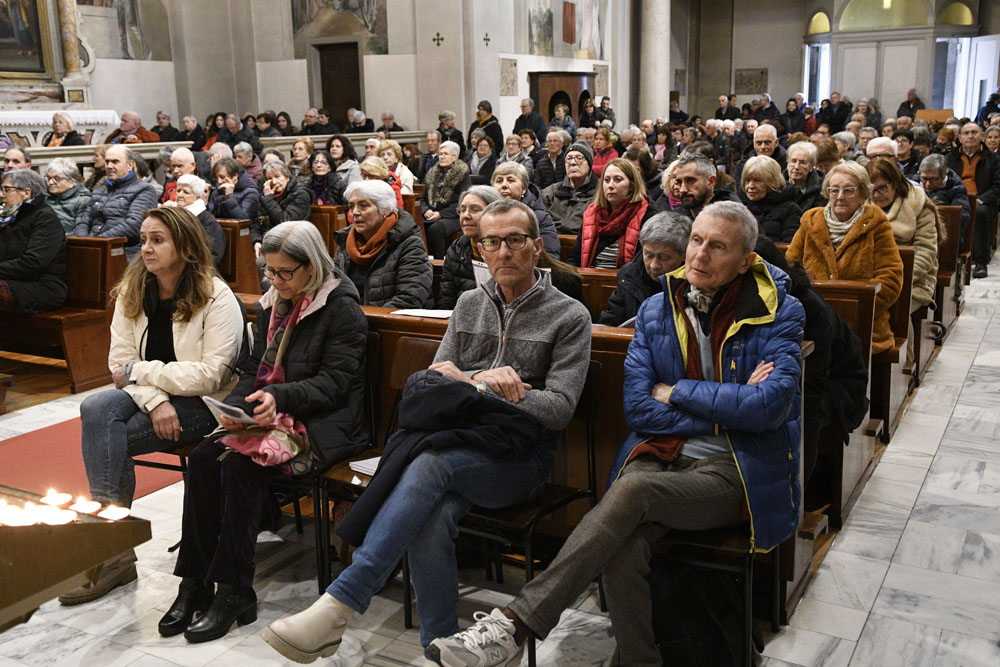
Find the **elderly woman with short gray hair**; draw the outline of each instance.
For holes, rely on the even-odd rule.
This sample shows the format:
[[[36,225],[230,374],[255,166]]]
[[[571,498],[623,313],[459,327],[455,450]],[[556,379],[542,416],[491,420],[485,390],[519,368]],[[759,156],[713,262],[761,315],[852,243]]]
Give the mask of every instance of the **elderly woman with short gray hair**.
[[[396,205],[396,196],[392,187],[384,181],[369,180],[350,184],[345,191],[351,225],[334,233],[337,246],[335,265],[349,277],[357,289],[363,305],[381,306],[396,308],[427,308],[432,302],[432,270],[420,232],[413,221],[399,216]]]
[[[90,203],[91,193],[80,181],[81,175],[75,162],[69,158],[62,157],[54,159],[46,165],[44,172],[47,189],[45,200],[59,218],[66,234],[70,234],[74,231],[77,220]]]
[[[457,210],[459,196],[472,185],[469,166],[459,159],[462,147],[452,141],[444,141],[438,149],[438,160],[427,172],[424,179],[426,187],[425,193],[421,202],[426,226],[427,249],[436,259],[443,259],[449,238],[460,231]]]
[[[27,168],[5,172],[2,178],[3,205],[0,211],[0,312],[20,312],[35,313],[56,308],[62,305],[67,295],[66,256],[66,235],[58,217],[45,201],[46,185],[41,176]]]
[[[660,277],[675,270],[683,265],[692,223],[685,215],[671,212],[662,212],[651,217],[642,227],[638,238],[643,250],[630,262],[619,268],[617,286],[609,299],[607,308],[598,316],[597,323],[609,326],[621,326],[635,317],[641,304],[650,297],[662,291]]]
[[[176,180],[176,206],[186,209],[198,218],[204,229],[214,264],[218,265],[225,253],[227,242],[225,235],[219,223],[213,214],[208,210],[204,200],[204,196],[208,188],[208,184],[198,176],[193,174],[183,174]]]

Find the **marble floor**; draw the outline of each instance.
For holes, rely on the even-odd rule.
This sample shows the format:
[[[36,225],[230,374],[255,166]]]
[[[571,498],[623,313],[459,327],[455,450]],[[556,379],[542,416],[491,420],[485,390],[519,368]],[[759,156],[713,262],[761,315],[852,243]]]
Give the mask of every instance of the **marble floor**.
[[[992,277],[971,283],[966,308],[921,387],[843,530],[838,534],[789,625],[767,638],[763,664],[767,667],[833,667],[1000,666],[1000,412],[997,408],[1000,382],[1000,259],[990,266]],[[269,621],[308,606],[316,598],[311,529],[298,536],[291,525],[260,535],[256,589],[261,602],[257,621],[209,644],[188,645],[183,638],[161,639],[155,625],[174,597],[177,580],[171,574],[175,556],[166,550],[179,539],[182,486],[177,483],[136,501],[134,512],[152,522],[153,539],[139,548],[139,580],[92,604],[66,609],[50,601],[27,623],[0,635],[0,667],[63,665],[132,667],[288,665],[259,639],[259,630]],[[318,665],[424,665],[417,632],[403,628],[402,587],[397,579],[374,599],[368,612],[351,623],[339,655]],[[615,646],[608,619],[599,609],[592,589],[563,614],[559,627],[539,647],[540,665],[611,665]],[[480,570],[462,571],[461,623],[471,623],[473,612],[504,605],[518,589],[518,572],[509,569],[505,586],[485,581]],[[78,416],[82,395],[75,395],[0,417],[0,440]]]

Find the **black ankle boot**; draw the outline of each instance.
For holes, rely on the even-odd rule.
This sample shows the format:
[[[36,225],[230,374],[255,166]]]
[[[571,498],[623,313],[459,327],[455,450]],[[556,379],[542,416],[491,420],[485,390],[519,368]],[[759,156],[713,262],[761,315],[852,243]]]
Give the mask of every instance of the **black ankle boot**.
[[[215,640],[227,634],[234,622],[245,625],[255,622],[257,617],[257,600],[253,589],[237,590],[231,585],[219,584],[218,589],[210,606],[198,621],[187,627],[184,634],[188,642],[197,643]]]
[[[212,601],[214,593],[214,586],[210,583],[196,578],[186,577],[181,580],[177,597],[167,612],[160,621],[158,626],[159,632],[163,637],[171,637],[183,633],[192,624],[193,616],[197,613],[204,613],[209,607]]]

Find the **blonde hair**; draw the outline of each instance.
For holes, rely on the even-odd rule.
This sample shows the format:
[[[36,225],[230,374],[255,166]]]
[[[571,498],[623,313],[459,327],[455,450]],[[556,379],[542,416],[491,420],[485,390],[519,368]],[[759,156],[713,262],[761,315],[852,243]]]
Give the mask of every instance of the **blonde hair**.
[[[872,187],[870,179],[866,168],[853,161],[846,161],[832,167],[827,173],[822,184],[822,189],[823,195],[829,199],[827,191],[831,180],[834,175],[841,173],[848,175],[856,179],[860,193],[866,201],[870,196]]]
[[[779,191],[785,188],[787,183],[781,172],[781,167],[774,159],[768,156],[758,155],[748,159],[742,171],[740,187],[745,190],[746,181],[750,178],[758,178],[764,181],[769,191]]]
[[[381,157],[371,156],[362,161],[360,165],[360,170],[363,177],[368,177],[380,180],[387,179],[391,172],[388,169],[384,161]]]
[[[185,265],[174,294],[174,309],[172,320],[178,322],[187,322],[208,304],[214,293],[213,278],[216,272],[204,228],[195,215],[181,207],[165,207],[150,209],[143,217],[158,220],[168,229],[177,255]],[[120,282],[114,287],[113,294],[121,304],[124,315],[135,320],[142,312],[150,274],[140,256],[129,264]]]
[[[623,172],[630,183],[630,192],[629,203],[633,203],[641,201],[646,198],[646,189],[645,182],[638,170],[632,163],[625,159],[621,158],[615,158],[608,162],[602,173],[602,181],[608,167],[615,166]],[[594,201],[597,206],[607,209],[612,208],[604,193],[602,182],[596,189]]]
[[[396,157],[397,162],[402,161],[402,149],[399,143],[394,140],[389,139],[381,142],[378,147],[378,153],[381,157],[382,153],[387,150],[392,150]]]

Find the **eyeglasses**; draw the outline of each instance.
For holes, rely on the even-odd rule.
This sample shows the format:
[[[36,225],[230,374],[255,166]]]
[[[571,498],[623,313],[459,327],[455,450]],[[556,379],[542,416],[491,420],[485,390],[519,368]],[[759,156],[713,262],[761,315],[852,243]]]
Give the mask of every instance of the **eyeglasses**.
[[[505,237],[489,236],[480,238],[480,244],[483,250],[487,252],[495,252],[500,249],[501,243],[505,243],[511,251],[515,251],[523,249],[527,244],[528,238],[534,238],[524,234],[512,234]]]
[[[305,264],[299,264],[298,266],[290,270],[284,269],[276,270],[266,266],[263,270],[264,276],[272,280],[276,277],[281,279],[283,281],[291,281],[295,272]]]
[[[16,192],[26,188],[18,188],[14,186],[2,185],[0,189],[4,195],[12,192]]]
[[[873,187],[872,194],[880,196],[884,195],[888,192],[889,188],[889,184],[885,184],[874,188]]]
[[[834,187],[827,187],[828,196],[832,199],[842,195],[849,198],[857,194],[859,188],[855,187],[840,188]]]
[[[871,160],[881,158],[891,159],[895,157],[894,155],[887,153],[870,153],[866,156]]]
[[[329,166],[329,162],[325,160],[319,159],[317,159],[313,161],[313,166]]]
[[[69,180],[57,175],[47,175],[44,179],[48,182],[57,183],[65,180]]]
[[[568,156],[564,159],[567,164],[582,163],[586,161],[583,156],[578,156],[574,155],[572,156]]]

